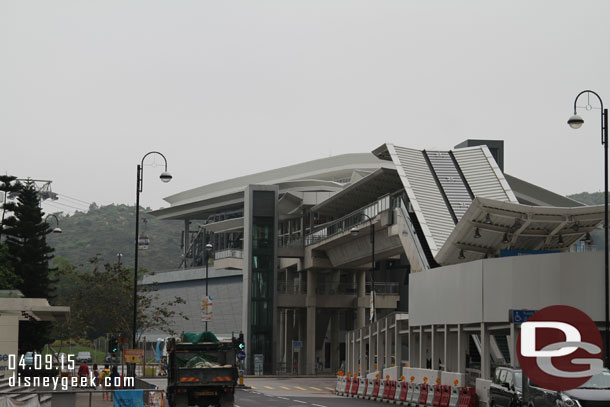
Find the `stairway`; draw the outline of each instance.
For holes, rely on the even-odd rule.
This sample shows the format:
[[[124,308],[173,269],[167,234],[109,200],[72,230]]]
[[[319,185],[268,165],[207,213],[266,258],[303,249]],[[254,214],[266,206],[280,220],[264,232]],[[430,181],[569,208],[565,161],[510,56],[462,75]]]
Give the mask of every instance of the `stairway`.
[[[503,356],[504,360],[508,363],[510,363],[510,351],[509,347],[508,338],[506,335],[495,335],[494,337],[497,345],[499,349]]]
[[[38,394],[32,391],[36,388],[21,386],[17,386],[11,387],[9,384],[9,377],[2,377],[0,380],[0,397],[5,397],[21,402],[25,402],[32,399],[38,397]],[[40,394],[40,403],[41,407],[51,407],[51,394]],[[23,394],[8,394],[8,392],[14,393],[15,392]]]

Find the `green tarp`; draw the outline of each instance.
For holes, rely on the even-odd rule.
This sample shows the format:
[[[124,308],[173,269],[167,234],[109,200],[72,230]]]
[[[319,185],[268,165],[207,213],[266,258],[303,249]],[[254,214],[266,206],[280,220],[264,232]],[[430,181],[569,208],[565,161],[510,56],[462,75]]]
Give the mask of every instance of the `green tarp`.
[[[181,338],[182,342],[191,343],[197,343],[206,342],[219,343],[219,341],[213,333],[208,331],[205,331],[200,333],[195,333],[187,332],[183,333]]]

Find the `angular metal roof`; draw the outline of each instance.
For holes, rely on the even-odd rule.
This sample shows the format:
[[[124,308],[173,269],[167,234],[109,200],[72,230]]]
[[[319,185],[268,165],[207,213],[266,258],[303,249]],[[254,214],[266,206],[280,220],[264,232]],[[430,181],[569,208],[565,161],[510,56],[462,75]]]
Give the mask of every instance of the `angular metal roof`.
[[[470,261],[499,255],[501,250],[542,250],[565,251],[603,221],[604,215],[604,206],[554,207],[533,206],[516,203],[476,197],[441,249],[435,257],[438,263],[444,265]],[[464,255],[461,259],[460,251]]]

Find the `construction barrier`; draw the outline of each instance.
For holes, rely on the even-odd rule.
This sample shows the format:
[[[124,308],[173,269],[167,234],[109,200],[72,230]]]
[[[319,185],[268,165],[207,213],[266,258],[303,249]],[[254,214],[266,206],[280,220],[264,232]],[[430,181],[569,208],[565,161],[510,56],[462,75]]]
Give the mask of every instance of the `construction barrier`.
[[[433,385],[428,385],[428,395],[425,406],[430,407],[431,407],[434,405],[433,403],[435,395],[435,386]]]
[[[341,376],[337,378],[336,390],[336,394],[341,395],[343,394],[343,391],[345,388],[346,377],[345,376]]]
[[[458,407],[460,392],[460,388],[456,387],[452,387],[451,389],[451,393],[449,403],[449,407]]]
[[[426,384],[421,384],[420,387],[420,392],[419,396],[418,403],[420,406],[425,406],[428,404],[426,404],[428,396],[428,385]]]
[[[357,394],[359,386],[360,380],[358,377],[354,377],[352,380],[352,384],[349,395],[353,397],[355,397]]]
[[[381,382],[379,379],[375,379],[374,384],[373,392],[370,398],[371,399],[377,399],[378,397],[381,386]]]
[[[367,385],[365,394],[364,398],[367,399],[371,399],[375,385],[376,380],[374,379],[367,379]]]
[[[460,391],[460,395],[458,403],[458,407],[477,407],[477,398],[476,391],[475,387],[462,387]]]
[[[349,395],[351,387],[352,382],[352,378],[351,377],[347,377],[346,382],[345,389],[344,387],[343,395]]]
[[[400,399],[402,393],[403,383],[406,388],[406,383],[402,381],[397,381],[396,384],[395,395],[394,393],[393,403],[397,403],[401,400]]]
[[[366,393],[367,383],[368,385],[368,379],[364,378],[360,378],[359,381],[360,381],[357,393],[357,398],[363,398]]]
[[[403,403],[409,402],[408,401],[408,395],[409,391],[412,391],[411,388],[412,387],[410,383],[404,382],[402,382],[401,394],[400,395],[398,400]]]
[[[388,389],[386,400],[391,401],[389,402],[393,401],[395,396],[397,383],[395,380],[390,380],[388,381],[389,387],[389,391]]]
[[[449,403],[451,394],[451,387],[447,385],[442,385],[441,388],[441,398],[440,402],[439,407],[449,407]]]
[[[414,384],[413,389],[413,391],[408,401],[411,406],[415,406],[418,404],[421,393],[422,385],[418,384]]]
[[[383,397],[385,393],[386,381],[387,380],[380,380],[379,389],[378,393],[376,397],[376,400],[379,401],[383,400]]]
[[[389,380],[385,380],[384,391],[383,390],[382,400],[388,400],[389,398],[389,394],[391,390],[391,381]]]

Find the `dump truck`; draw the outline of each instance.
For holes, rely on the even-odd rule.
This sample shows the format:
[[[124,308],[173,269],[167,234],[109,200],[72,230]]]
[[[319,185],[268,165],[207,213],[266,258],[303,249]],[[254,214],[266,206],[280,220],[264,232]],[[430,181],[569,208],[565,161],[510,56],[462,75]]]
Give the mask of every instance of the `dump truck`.
[[[210,405],[221,407],[233,406],[235,390],[238,375],[235,346],[232,341],[218,341],[214,335],[205,335],[201,333],[198,340],[183,336],[181,341],[176,338],[169,338],[166,342],[168,372],[167,393],[167,400],[170,407],[180,407],[195,406],[206,407]]]

